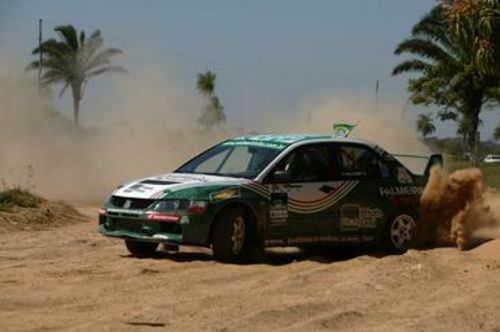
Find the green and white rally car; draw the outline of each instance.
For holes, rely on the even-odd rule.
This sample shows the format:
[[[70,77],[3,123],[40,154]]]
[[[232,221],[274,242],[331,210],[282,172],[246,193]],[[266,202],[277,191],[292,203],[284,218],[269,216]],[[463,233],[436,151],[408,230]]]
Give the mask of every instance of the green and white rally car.
[[[381,243],[392,251],[405,251],[413,237],[418,217],[418,203],[431,165],[440,159],[439,155],[432,156],[423,175],[414,174],[399,162],[395,157],[376,145],[364,141],[326,135],[248,135],[227,140],[211,148],[192,159],[172,173],[145,178],[119,187],[108,197],[99,213],[99,232],[106,236],[124,239],[126,246],[132,255],[146,257],[153,254],[161,242],[168,248],[176,248],[180,245],[193,245],[211,247],[215,258],[221,261],[243,261],[250,249],[281,246],[305,246],[331,244]]]

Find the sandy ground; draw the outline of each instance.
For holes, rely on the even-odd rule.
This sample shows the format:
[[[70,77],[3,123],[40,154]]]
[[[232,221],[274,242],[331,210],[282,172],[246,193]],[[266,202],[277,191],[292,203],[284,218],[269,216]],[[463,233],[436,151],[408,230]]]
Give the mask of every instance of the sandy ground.
[[[265,263],[238,266],[213,262],[209,251],[185,249],[174,256],[161,252],[153,259],[137,259],[129,256],[121,241],[105,238],[96,234],[94,221],[85,222],[43,231],[18,232],[0,235],[0,326],[2,331],[45,331],[49,330],[94,331],[165,330],[174,331],[203,330],[212,331],[325,330],[378,331],[382,330],[441,331],[500,330],[500,240],[489,242],[469,252],[461,252],[451,247],[424,251],[409,251],[406,255],[384,257],[374,254],[338,254],[321,255],[317,253],[270,253]],[[85,213],[94,214],[96,209],[85,209]]]

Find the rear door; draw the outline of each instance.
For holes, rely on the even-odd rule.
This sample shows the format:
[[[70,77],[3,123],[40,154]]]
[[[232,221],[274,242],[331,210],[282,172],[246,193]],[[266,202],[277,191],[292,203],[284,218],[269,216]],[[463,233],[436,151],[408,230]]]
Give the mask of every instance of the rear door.
[[[369,242],[376,240],[377,236],[383,228],[385,222],[389,216],[390,212],[386,201],[380,194],[382,188],[390,187],[396,184],[389,167],[376,151],[369,146],[361,144],[351,143],[340,143],[337,150],[340,170],[340,179],[344,181],[350,181],[355,183],[355,189],[351,191],[339,204],[338,208],[340,213],[339,222],[336,226],[335,233],[341,237],[345,242],[365,242]]]

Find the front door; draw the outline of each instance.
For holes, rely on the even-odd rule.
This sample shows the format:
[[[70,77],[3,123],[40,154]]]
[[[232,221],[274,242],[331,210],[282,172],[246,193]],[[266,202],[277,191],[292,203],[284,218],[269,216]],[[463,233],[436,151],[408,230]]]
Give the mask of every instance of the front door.
[[[271,200],[268,230],[272,233],[281,233],[289,245],[298,245],[323,242],[327,241],[331,235],[339,213],[335,203],[348,193],[350,184],[343,181],[339,181],[335,157],[335,150],[333,145],[328,143],[313,143],[296,148],[284,157],[273,170],[265,181],[271,192]]]

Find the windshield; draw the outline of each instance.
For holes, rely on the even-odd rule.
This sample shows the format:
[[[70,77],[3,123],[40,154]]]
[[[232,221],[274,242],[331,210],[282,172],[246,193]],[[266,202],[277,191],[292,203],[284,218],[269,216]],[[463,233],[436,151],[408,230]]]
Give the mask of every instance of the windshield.
[[[219,175],[248,178],[254,178],[283,150],[274,147],[258,146],[243,144],[234,144],[236,142],[228,141],[214,147],[204,152],[177,169],[175,172],[182,173],[189,173]]]

